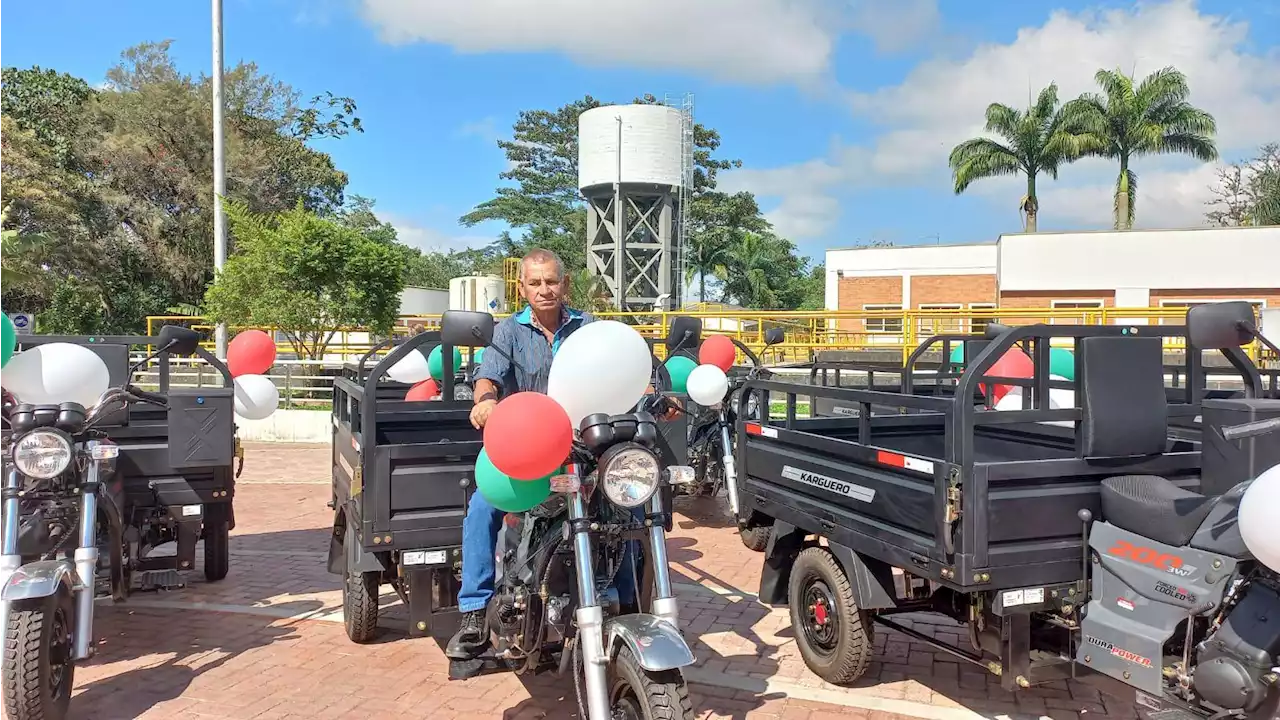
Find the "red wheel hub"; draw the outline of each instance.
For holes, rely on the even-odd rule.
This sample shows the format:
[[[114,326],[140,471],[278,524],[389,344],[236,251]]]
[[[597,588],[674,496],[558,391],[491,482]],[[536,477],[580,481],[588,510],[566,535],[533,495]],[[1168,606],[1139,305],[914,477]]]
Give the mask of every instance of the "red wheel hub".
[[[813,611],[814,618],[817,625],[822,626],[826,624],[829,617],[825,601],[820,601],[815,604]]]

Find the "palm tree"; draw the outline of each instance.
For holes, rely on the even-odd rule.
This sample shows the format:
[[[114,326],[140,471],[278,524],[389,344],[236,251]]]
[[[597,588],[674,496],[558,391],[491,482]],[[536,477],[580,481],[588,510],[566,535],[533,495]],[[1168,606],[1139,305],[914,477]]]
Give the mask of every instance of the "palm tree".
[[[1075,136],[1067,131],[1058,103],[1057,84],[1051,84],[1040,92],[1034,104],[1024,112],[999,103],[993,103],[987,107],[985,131],[1000,136],[1005,142],[987,138],[970,139],[957,145],[950,154],[949,164],[953,172],[956,195],[964,192],[974,181],[999,176],[1026,175],[1027,189],[1018,207],[1025,215],[1025,232],[1036,232],[1039,206],[1036,185],[1038,175],[1043,172],[1056,179],[1059,165],[1079,157],[1080,148]]]
[[[1103,93],[1087,93],[1065,105],[1062,111],[1086,155],[1117,159],[1120,165],[1115,191],[1114,222],[1115,229],[1130,229],[1133,223],[1138,179],[1130,166],[1132,158],[1153,154],[1185,154],[1206,162],[1217,160],[1218,154],[1213,137],[1217,130],[1213,116],[1187,102],[1190,93],[1185,75],[1171,66],[1149,74],[1135,87],[1134,78],[1118,70],[1099,70],[1094,78]]]

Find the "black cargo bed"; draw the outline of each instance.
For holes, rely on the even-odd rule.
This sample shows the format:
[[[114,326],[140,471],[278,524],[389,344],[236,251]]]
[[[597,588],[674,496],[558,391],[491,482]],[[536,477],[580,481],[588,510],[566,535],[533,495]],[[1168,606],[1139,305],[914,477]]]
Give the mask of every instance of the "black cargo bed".
[[[1147,328],[1141,337],[1119,326],[1037,326],[1017,328],[974,357],[951,397],[755,381],[748,386],[785,399],[788,410],[785,420],[739,424],[738,465],[743,481],[744,505],[877,559],[960,590],[1054,584],[1078,579],[1082,555],[1080,510],[1099,514],[1099,483],[1107,477],[1133,473],[1162,475],[1191,490],[1198,489],[1201,460],[1198,443],[1168,438],[1166,423],[1189,421],[1200,414],[1199,402],[1167,402],[1160,370],[1160,336],[1181,334],[1182,328]],[[1044,408],[1049,395],[1047,350],[1049,337],[1076,337],[1080,370],[1112,367],[1111,377],[1078,384],[1079,408],[997,412],[960,399],[972,396],[979,381],[1023,384]],[[1111,453],[1099,417],[1089,418],[1089,406],[1123,401],[1121,394],[1139,389],[1153,406],[1160,404],[1159,429],[1143,434],[1141,453]],[[998,357],[1019,341],[1030,343],[1037,376],[1028,382],[983,376]],[[796,401],[807,396],[865,408],[860,417],[801,419],[794,412]],[[1236,349],[1225,353],[1235,367],[1248,368],[1247,359]],[[872,407],[896,408],[899,414],[867,413]],[[1132,424],[1154,426],[1156,419],[1137,417]],[[1186,395],[1200,398],[1199,386]],[[1106,417],[1118,417],[1110,405]]]

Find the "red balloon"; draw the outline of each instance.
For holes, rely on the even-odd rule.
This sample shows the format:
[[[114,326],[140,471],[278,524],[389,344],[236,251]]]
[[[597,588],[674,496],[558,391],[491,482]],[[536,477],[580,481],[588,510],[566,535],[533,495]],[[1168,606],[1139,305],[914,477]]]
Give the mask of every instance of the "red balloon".
[[[544,478],[565,463],[572,447],[573,427],[566,412],[559,403],[545,394],[534,392],[520,392],[501,400],[491,413],[483,431],[484,447],[491,462],[498,470],[515,480],[534,480]]]
[[[727,373],[735,363],[737,349],[728,336],[722,335],[711,335],[703,340],[699,349],[698,359],[700,364],[709,364],[714,365]]]
[[[429,401],[435,399],[441,394],[439,388],[433,379],[428,379],[412,386],[406,394],[405,401]]]
[[[243,375],[265,374],[274,365],[277,353],[275,343],[271,336],[260,330],[249,330],[238,333],[230,342],[227,349],[227,367],[234,378]]]
[[[1034,364],[1031,358],[1018,348],[1012,348],[991,366],[986,374],[993,377],[1030,378],[1034,376]],[[992,387],[991,398],[992,403],[998,403],[1000,399],[1018,387],[1001,383]],[[985,393],[987,392],[985,385],[979,384],[980,390]]]

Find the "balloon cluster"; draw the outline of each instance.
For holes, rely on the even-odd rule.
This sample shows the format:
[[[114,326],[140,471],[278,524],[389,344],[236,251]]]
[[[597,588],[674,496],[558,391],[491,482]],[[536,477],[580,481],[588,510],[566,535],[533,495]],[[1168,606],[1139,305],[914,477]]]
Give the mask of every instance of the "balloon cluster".
[[[648,343],[634,328],[618,321],[602,320],[585,325],[562,342],[549,371],[547,393],[518,392],[501,400],[490,414],[483,433],[483,448],[475,467],[476,490],[495,508],[505,512],[524,512],[543,502],[550,494],[550,480],[568,460],[575,430],[586,416],[597,413],[624,414],[636,406],[649,388],[652,366]]]
[[[391,379],[411,386],[405,397],[405,401],[432,401],[441,399],[440,383],[444,377],[444,363],[442,346],[436,344],[427,355],[417,350],[409,353],[389,369],[387,374]],[[461,350],[455,346],[453,350],[453,367],[451,372],[455,374],[461,370],[463,360]]]
[[[227,367],[234,380],[234,410],[238,416],[251,420],[262,420],[272,415],[279,406],[280,396],[276,385],[265,373],[275,364],[277,353],[276,344],[269,334],[261,330],[246,330],[237,334],[227,346]]]
[[[1017,348],[1011,348],[988,369],[987,376],[1025,379],[1034,376],[1034,363],[1026,353]],[[1075,376],[1075,360],[1072,352],[1064,348],[1050,348],[1050,375],[1053,380],[1073,381]],[[993,407],[999,410],[1021,409],[1022,397],[1021,388],[1006,384],[993,385],[990,395]],[[1066,389],[1051,389],[1052,410],[1062,407],[1074,407],[1074,392]],[[951,350],[949,361],[954,365],[961,368],[965,367],[964,344],[960,343]],[[979,389],[987,395],[986,385],[979,383]],[[1010,396],[1014,397],[1002,407],[1000,402]]]
[[[699,349],[697,363],[685,356],[677,355],[671,357],[664,363],[670,377],[673,391],[687,394],[694,402],[704,406],[711,406],[723,401],[728,389],[727,372],[736,362],[736,348],[729,336],[713,335],[704,339]]]

